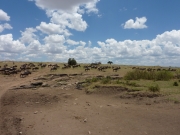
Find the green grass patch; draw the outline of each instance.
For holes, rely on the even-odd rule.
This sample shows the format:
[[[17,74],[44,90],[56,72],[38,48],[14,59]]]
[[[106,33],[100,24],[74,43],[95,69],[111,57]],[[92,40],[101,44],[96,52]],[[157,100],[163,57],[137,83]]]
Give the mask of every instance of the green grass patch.
[[[127,72],[125,76],[124,75],[124,79],[129,80],[141,80],[139,79],[153,80],[157,81],[158,80],[162,80],[167,81],[173,78],[174,76],[172,72],[168,71],[150,71],[152,72],[138,70],[135,70]]]

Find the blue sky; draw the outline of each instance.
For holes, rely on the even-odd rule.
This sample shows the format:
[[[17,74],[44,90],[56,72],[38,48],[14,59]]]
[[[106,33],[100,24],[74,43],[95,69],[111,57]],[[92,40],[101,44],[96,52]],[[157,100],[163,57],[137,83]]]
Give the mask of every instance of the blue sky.
[[[79,62],[87,63],[99,61],[106,63],[110,60],[117,64],[138,65],[149,65],[172,66],[180,66],[180,18],[178,13],[180,13],[180,0],[157,0],[159,1],[151,0],[112,0],[114,1],[106,0],[50,0],[0,0],[0,60],[33,61],[42,61],[67,62],[68,58],[74,57]]]

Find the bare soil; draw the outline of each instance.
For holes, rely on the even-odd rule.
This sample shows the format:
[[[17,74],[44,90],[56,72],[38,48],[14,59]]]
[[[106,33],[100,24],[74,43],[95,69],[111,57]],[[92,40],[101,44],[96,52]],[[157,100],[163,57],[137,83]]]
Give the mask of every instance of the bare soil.
[[[92,75],[85,74],[57,75],[49,75],[45,72],[36,72],[24,78],[20,78],[19,75],[9,76],[0,75],[0,135],[75,135],[86,135],[90,134],[95,135],[170,135],[180,135],[180,104],[175,104],[171,102],[166,102],[164,96],[152,93],[148,93],[132,92],[124,88],[115,86],[113,87],[107,86],[95,88],[97,91],[93,93],[88,93],[82,88],[77,90],[77,83]]]

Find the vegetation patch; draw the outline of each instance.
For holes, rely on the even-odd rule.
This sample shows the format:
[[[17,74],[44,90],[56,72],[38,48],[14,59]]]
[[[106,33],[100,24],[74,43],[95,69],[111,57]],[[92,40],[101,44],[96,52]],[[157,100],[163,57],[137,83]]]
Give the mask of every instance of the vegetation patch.
[[[173,84],[173,86],[178,86],[178,82],[175,81]]]
[[[174,76],[172,72],[168,71],[152,71],[150,72],[148,71],[135,70],[127,72],[125,76],[124,75],[124,79],[129,80],[137,80],[141,79],[150,80],[162,80],[167,81],[173,78]]]
[[[173,97],[169,97],[167,100],[170,102],[174,102],[175,104],[179,104],[180,102],[177,98]]]
[[[152,85],[148,87],[149,91],[154,92],[160,92],[160,88],[158,84],[154,85]]]

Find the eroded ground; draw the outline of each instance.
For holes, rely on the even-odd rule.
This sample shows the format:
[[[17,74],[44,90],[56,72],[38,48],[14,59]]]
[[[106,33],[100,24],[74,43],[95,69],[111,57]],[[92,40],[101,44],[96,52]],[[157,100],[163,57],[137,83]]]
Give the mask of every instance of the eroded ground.
[[[81,86],[77,85],[86,78],[93,76],[86,74],[72,74],[68,75],[64,74],[41,74],[36,73],[25,78],[21,78],[18,76],[1,76],[0,79],[1,84],[0,91],[1,102],[0,107],[0,135],[17,135],[21,134],[26,135],[84,135],[88,134],[97,135],[148,135],[179,135],[180,131],[180,104],[175,104],[171,102],[167,102],[163,96],[155,93],[147,93],[133,92],[125,88],[116,86],[111,87],[109,86],[102,86],[104,87],[97,86],[96,91],[92,93],[87,93],[86,89]]]

